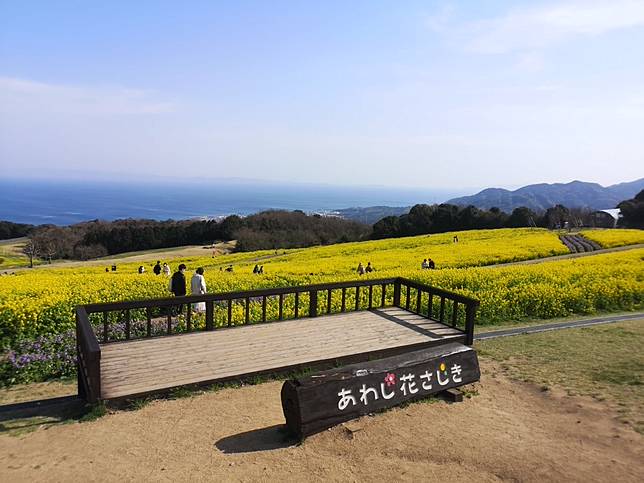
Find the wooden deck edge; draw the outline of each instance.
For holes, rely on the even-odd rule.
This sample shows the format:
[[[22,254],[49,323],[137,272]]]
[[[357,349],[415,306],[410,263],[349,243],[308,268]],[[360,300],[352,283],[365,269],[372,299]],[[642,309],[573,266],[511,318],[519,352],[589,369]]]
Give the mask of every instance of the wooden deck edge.
[[[334,367],[403,354],[407,352],[433,347],[455,342],[465,344],[466,334],[441,339],[395,347],[388,349],[382,349],[343,356],[278,367],[220,378],[211,379],[159,389],[108,398],[100,397],[101,401],[117,404],[127,400],[151,396],[168,394],[173,390],[179,388],[198,388],[218,383],[235,382],[243,382],[259,376],[269,376],[277,378],[285,377],[295,372],[307,369],[317,370],[330,369]]]

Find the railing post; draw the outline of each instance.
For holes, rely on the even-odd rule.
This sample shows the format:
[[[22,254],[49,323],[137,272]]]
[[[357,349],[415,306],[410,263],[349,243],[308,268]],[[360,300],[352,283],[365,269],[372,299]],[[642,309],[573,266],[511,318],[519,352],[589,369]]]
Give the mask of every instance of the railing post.
[[[393,305],[396,307],[400,307],[401,289],[401,282],[398,278],[394,283],[394,288]]]
[[[76,314],[76,348],[77,352],[76,356],[77,382],[77,388],[78,396],[83,399],[87,401],[87,392],[85,388],[85,384],[84,377],[83,368],[81,364],[82,351],[80,339],[80,330],[79,325],[80,323],[78,314]]]
[[[466,303],[466,314],[465,329],[466,337],[465,344],[470,346],[473,344],[474,326],[475,319],[478,306],[478,303]]]
[[[318,295],[316,290],[312,290],[310,291],[309,292],[309,317],[315,317],[318,315],[317,312],[317,295]]]
[[[213,330],[214,326],[214,305],[213,301],[206,301],[206,320],[205,325],[206,330]]]

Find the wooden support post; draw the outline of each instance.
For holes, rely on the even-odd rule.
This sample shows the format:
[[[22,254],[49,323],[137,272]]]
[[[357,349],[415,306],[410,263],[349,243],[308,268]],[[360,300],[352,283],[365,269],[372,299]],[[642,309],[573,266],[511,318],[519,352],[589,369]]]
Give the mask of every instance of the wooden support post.
[[[408,284],[406,287],[406,294],[405,309],[408,310],[409,310],[410,306],[410,292],[411,288]]]
[[[422,291],[419,289],[417,289],[416,311],[417,314],[420,314],[421,310],[422,296]]]
[[[249,324],[250,318],[250,299],[251,298],[247,297],[245,299],[245,324]]]
[[[394,283],[394,294],[393,305],[396,307],[400,307],[401,301],[401,284],[400,280],[396,280]]]
[[[212,301],[206,301],[206,330],[213,330],[214,328],[214,302]]]
[[[166,329],[167,335],[170,335],[172,330],[172,314],[169,312],[167,316],[167,325]]]
[[[229,328],[232,324],[232,299],[228,299],[227,312],[227,325]]]
[[[109,323],[108,322],[108,312],[103,312],[103,343],[106,343],[108,340]]]
[[[478,303],[467,303],[466,308],[466,315],[465,328],[466,338],[465,343],[470,346],[473,344],[474,327],[474,323],[478,306]]]
[[[278,305],[279,303],[279,309],[278,318],[280,321],[283,320],[283,300],[284,298],[282,293],[280,293],[279,296],[279,300]]]
[[[381,286],[381,305],[379,306],[383,307],[385,306],[386,296],[386,289],[387,285],[383,283]]]
[[[309,291],[309,317],[315,317],[318,315],[317,312],[317,303],[318,299],[317,295],[317,290],[313,290]]]
[[[439,322],[444,323],[445,305],[445,297],[441,295],[440,300],[441,298],[440,306]]]
[[[327,294],[327,314],[330,314],[332,310],[332,290],[330,289],[328,289]]]
[[[343,422],[371,413],[477,381],[481,378],[476,352],[471,348],[458,343],[450,343],[439,347],[407,352],[401,355],[346,366],[287,381],[282,386],[281,399],[287,427],[292,433],[302,438]],[[413,386],[400,378],[412,373],[416,382]],[[421,375],[431,374],[431,386],[424,384]],[[364,389],[364,398],[360,397]]]
[[[458,308],[458,303],[455,299],[452,304],[452,322],[451,324],[454,329],[457,326]]]
[[[451,388],[441,392],[438,395],[448,401],[453,402],[463,402],[463,393],[459,389],[455,388]]]
[[[429,319],[433,319],[432,309],[433,307],[433,298],[434,296],[432,292],[430,290],[428,293],[428,312],[427,316]]]
[[[369,290],[368,305],[369,309],[372,309],[373,303],[373,285],[371,285],[369,286]]]
[[[266,322],[267,318],[266,314],[267,304],[267,297],[265,294],[262,299],[262,322]]]
[[[294,314],[294,318],[296,319],[298,318],[299,310],[299,292],[296,291],[295,294],[295,301]]]
[[[191,332],[192,328],[192,320],[191,322],[192,309],[191,304],[186,304],[187,305],[186,320],[186,332]]]
[[[126,340],[129,340],[131,336],[131,314],[129,309],[125,309],[125,336]]]
[[[360,306],[360,286],[356,286],[355,301],[355,310],[358,311]]]
[[[146,311],[146,317],[147,321],[146,326],[146,335],[147,337],[151,337],[152,322],[151,312],[151,308],[147,306]]]
[[[342,288],[341,307],[341,312],[345,312],[346,310],[346,288],[344,287]]]

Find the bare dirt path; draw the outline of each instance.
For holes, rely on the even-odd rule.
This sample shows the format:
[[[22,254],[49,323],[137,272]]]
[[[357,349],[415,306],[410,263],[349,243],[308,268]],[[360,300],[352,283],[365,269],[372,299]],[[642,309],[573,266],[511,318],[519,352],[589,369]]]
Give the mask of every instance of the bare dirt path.
[[[604,249],[601,249],[590,252],[572,253],[561,255],[547,257],[513,262],[501,263],[489,265],[485,265],[484,267],[491,268],[518,265],[522,265],[535,264],[554,261],[570,259],[604,254],[609,253],[631,250],[635,249],[644,248],[644,244],[635,244],[633,245],[629,245]]]
[[[284,423],[279,400],[280,382],[222,390],[184,399],[156,401],[137,411],[120,411],[93,422],[59,425],[17,437],[0,435],[0,481],[67,481],[74,478],[89,481],[456,481],[641,481],[644,477],[644,438],[616,420],[614,411],[606,404],[556,391],[541,392],[537,387],[508,381],[495,363],[482,359],[483,379],[476,387],[477,395],[458,404],[421,402],[351,422],[307,439],[301,446],[285,442],[278,426]]]

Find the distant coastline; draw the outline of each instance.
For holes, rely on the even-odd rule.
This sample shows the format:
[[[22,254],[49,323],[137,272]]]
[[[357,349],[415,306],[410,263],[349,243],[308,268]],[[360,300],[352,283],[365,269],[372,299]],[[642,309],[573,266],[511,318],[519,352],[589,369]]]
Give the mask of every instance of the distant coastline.
[[[59,182],[0,180],[0,219],[17,223],[67,225],[98,219],[109,221],[130,218],[159,220],[216,219],[233,214],[244,216],[270,209],[294,210],[331,215],[338,215],[342,210],[352,207],[371,207],[375,206],[406,207],[419,203],[432,203],[441,202],[453,195],[454,191],[435,192],[430,190],[375,187],[342,187],[231,181],[193,184],[150,184],[93,182],[89,183],[77,181]]]

